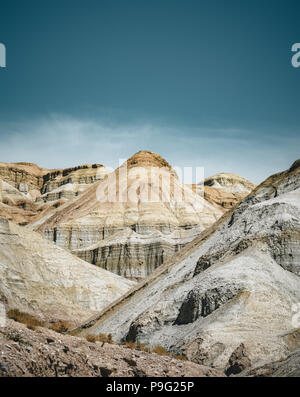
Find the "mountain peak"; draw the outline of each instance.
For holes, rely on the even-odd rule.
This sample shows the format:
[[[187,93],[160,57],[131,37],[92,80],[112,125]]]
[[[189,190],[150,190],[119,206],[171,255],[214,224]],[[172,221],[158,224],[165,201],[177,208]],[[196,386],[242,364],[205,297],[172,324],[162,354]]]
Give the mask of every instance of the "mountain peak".
[[[298,168],[300,168],[300,159],[297,160],[293,163],[289,169],[289,171],[293,171],[297,169]]]
[[[172,168],[170,164],[163,158],[159,155],[151,151],[141,150],[135,154],[127,160],[127,166],[130,167],[142,166],[145,167],[166,167],[170,170]]]

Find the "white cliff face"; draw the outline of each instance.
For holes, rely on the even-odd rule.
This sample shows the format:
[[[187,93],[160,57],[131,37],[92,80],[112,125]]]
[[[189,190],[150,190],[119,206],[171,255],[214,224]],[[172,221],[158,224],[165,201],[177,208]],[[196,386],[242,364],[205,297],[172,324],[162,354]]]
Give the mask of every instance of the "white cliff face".
[[[221,173],[205,179],[203,182],[198,184],[188,185],[196,194],[204,195],[205,200],[223,213],[237,206],[256,186],[247,180],[237,175],[228,173]]]
[[[223,189],[230,193],[242,193],[240,194],[249,193],[255,188],[255,185],[247,180],[237,175],[228,173],[220,173],[205,179],[204,185],[217,189]]]
[[[130,228],[126,227],[115,233],[111,236],[90,247],[74,250],[71,252],[86,261],[128,278],[138,279],[147,277],[150,274],[168,258],[177,252],[201,232],[204,228],[194,228],[186,230],[180,229],[167,233],[154,228],[146,233],[136,232]]]
[[[126,162],[127,170],[121,167],[111,174],[103,181],[94,185],[66,208],[56,212],[54,216],[39,225],[38,230],[59,246],[70,250],[81,258],[123,276],[131,278],[138,278],[145,277],[172,255],[178,251],[198,234],[217,220],[224,213],[209,203],[203,198],[181,183],[173,170],[161,157],[151,152],[139,152]]]
[[[295,347],[290,338],[297,326],[293,320],[294,309],[300,301],[300,160],[288,170],[271,177],[254,190],[232,213],[227,215],[209,230],[202,233],[191,243],[136,287],[135,292],[123,297],[85,324],[79,331],[91,333],[111,332],[116,340],[130,340],[139,341],[153,345],[159,344],[174,352],[182,352],[195,362],[225,368],[231,353],[243,342],[253,365],[286,357]]]
[[[74,199],[88,188],[94,183],[105,178],[105,176],[109,174],[109,171],[103,166],[99,164],[95,164],[91,165],[83,165],[67,169],[53,171],[44,176],[43,185],[41,189],[41,195],[36,202],[46,202],[64,199],[69,201]]]
[[[100,268],[90,265],[51,243],[38,234],[0,218],[0,300],[5,302],[8,308],[18,308],[24,311],[42,315],[47,317],[65,319],[74,322],[85,319],[97,311],[101,310],[132,287],[134,283]]]

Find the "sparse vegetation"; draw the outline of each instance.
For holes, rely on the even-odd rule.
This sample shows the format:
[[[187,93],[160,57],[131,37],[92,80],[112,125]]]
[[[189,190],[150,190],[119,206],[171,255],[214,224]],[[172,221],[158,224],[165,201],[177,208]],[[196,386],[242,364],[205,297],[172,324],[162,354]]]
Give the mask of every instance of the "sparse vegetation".
[[[29,329],[34,330],[39,326],[44,327],[45,323],[39,319],[28,313],[20,311],[21,310],[16,309],[12,309],[8,311],[7,316],[9,318],[14,320],[15,321],[25,324]]]
[[[155,353],[159,355],[172,357],[178,360],[182,360],[186,362],[187,358],[185,355],[181,354],[169,353],[163,346],[157,345],[152,349],[147,345],[143,343],[139,342],[134,343],[133,341],[125,341],[127,342],[121,344],[128,348],[134,350],[143,351],[148,353],[152,352]]]
[[[133,350],[136,349],[136,344],[134,342],[130,341],[126,341],[125,344],[126,347]]]
[[[126,347],[129,348],[129,349],[142,351],[147,352],[151,352],[151,351],[150,347],[143,343],[139,342],[135,343],[132,341],[126,341],[125,343],[121,343]]]
[[[108,335],[102,333],[98,335],[94,335],[90,334],[86,335],[86,340],[89,342],[94,343],[99,342],[112,344],[114,343],[113,341],[112,334],[108,334]]]
[[[176,359],[184,361],[187,361],[187,357],[185,355],[179,354],[172,354],[172,356]]]
[[[164,355],[168,355],[168,353],[164,347],[159,345],[156,345],[152,350],[152,352],[156,353],[156,354],[164,356]]]
[[[137,341],[136,346],[135,348],[140,351],[150,352],[151,351],[150,347],[143,343],[139,342],[138,343]]]
[[[21,311],[17,309],[10,309],[7,314],[8,318],[9,318],[26,325],[28,329],[32,330],[36,330],[37,327],[41,327],[48,328],[56,332],[61,333],[67,333],[72,336],[72,332],[70,332],[71,326],[68,322],[60,320],[54,323],[47,324],[47,323],[39,319],[28,313]],[[157,345],[152,349],[145,344],[140,342],[127,341],[121,344],[128,348],[132,350],[136,350],[145,352],[149,353],[152,352],[162,356],[169,356],[179,360],[188,360],[184,355],[180,354],[169,353],[163,346]],[[106,343],[110,344],[114,344],[113,338],[112,334],[107,334],[102,333],[98,335],[87,334],[85,338],[89,342],[94,343],[98,342],[102,342],[102,347]],[[9,338],[18,342],[22,343],[18,336],[10,335]],[[74,333],[73,336],[77,336]]]
[[[7,317],[13,320],[26,325],[28,329],[32,330],[36,330],[37,327],[41,327],[48,328],[54,331],[59,333],[63,333],[67,332],[70,327],[71,329],[71,325],[68,322],[60,320],[54,323],[47,323],[28,313],[20,311],[19,309],[12,309],[7,312]]]
[[[111,344],[115,343],[113,341],[112,334],[108,334],[107,339],[107,343]]]
[[[88,334],[87,336],[86,334],[86,340],[89,342],[94,343],[98,340],[97,339],[95,335]]]
[[[54,330],[56,332],[61,333],[65,333],[69,330],[71,326],[68,322],[62,320],[50,325],[49,328],[50,329]]]

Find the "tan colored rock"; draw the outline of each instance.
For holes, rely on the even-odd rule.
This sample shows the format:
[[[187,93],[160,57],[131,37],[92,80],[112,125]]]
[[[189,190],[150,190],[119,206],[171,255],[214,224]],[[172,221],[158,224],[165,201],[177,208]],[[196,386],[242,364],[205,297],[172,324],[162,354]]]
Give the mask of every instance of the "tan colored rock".
[[[0,215],[20,225],[25,225],[36,222],[43,217],[46,217],[55,212],[57,208],[69,201],[73,200],[81,193],[96,181],[104,178],[109,172],[104,166],[97,164],[84,165],[72,168],[51,170],[41,168],[34,164],[28,163],[0,163]]]
[[[169,164],[157,154],[145,151],[141,151],[130,158],[124,165],[108,176],[102,181],[95,184],[81,195],[76,201],[58,211],[54,215],[38,226],[37,230],[45,234],[48,239],[56,242],[58,246],[68,249],[80,257],[90,262],[130,278],[141,278],[149,274],[169,257],[192,239],[200,232],[212,224],[222,215],[221,211],[214,207],[197,194],[181,183]]]
[[[193,190],[197,193],[203,195],[203,188],[204,190],[204,198],[211,204],[217,208],[224,213],[228,210],[234,208],[243,199],[254,189],[256,185],[237,175],[228,173],[220,173],[205,179],[203,184],[195,185],[190,185]]]
[[[51,243],[38,234],[27,229],[16,225],[0,217],[0,300],[5,302],[8,308],[17,308],[23,311],[41,315],[52,318],[68,320],[72,322],[86,318],[93,313],[102,309],[133,286],[133,282],[122,278],[105,270],[91,265],[83,261]]]

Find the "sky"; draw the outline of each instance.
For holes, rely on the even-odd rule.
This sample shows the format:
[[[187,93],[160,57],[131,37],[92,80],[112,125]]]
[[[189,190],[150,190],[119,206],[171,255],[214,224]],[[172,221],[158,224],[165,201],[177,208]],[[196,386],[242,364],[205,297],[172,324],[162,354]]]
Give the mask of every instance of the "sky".
[[[70,0],[0,0],[0,43],[5,44],[7,53],[7,68],[0,68],[0,161],[11,162],[23,161],[36,163],[45,168],[69,167],[85,163],[99,163],[115,168],[121,159],[127,158],[140,150],[150,150],[159,154],[175,167],[204,167],[205,177],[221,172],[236,173],[256,183],[260,182],[271,174],[288,168],[300,155],[300,68],[292,68],[292,44],[300,42],[300,1],[244,0]]]

